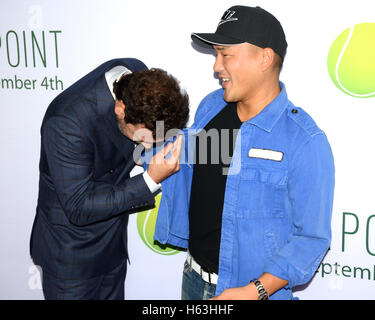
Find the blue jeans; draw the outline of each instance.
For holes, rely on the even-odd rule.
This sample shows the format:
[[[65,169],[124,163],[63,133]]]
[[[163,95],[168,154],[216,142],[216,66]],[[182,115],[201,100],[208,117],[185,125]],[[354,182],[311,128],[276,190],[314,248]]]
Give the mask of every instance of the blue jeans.
[[[189,264],[185,262],[184,266],[182,286],[182,290],[181,299],[184,300],[207,300],[215,296],[216,286],[215,284],[210,284],[204,281],[198,273],[191,268]]]

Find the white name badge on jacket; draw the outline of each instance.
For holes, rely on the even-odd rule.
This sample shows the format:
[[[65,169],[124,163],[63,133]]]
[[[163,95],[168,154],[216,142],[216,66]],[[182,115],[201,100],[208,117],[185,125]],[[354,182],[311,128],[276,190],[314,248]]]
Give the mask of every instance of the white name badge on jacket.
[[[253,148],[251,148],[248,154],[249,157],[276,161],[282,161],[283,157],[283,152],[265,149]]]

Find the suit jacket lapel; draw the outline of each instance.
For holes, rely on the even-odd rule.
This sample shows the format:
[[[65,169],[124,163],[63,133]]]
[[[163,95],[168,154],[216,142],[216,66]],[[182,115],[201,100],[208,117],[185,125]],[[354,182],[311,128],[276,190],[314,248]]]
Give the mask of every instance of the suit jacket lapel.
[[[123,155],[126,160],[132,159],[132,155],[134,150],[134,142],[129,139],[123,135],[118,127],[116,116],[114,112],[114,101],[113,97],[110,92],[104,77],[103,75],[96,83],[97,106],[99,115],[97,124],[105,133]]]

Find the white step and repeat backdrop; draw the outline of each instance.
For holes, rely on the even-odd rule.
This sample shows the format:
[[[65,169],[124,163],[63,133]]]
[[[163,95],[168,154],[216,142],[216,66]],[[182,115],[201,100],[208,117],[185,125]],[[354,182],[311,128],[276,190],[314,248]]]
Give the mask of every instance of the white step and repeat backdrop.
[[[286,85],[290,99],[310,113],[329,138],[335,156],[336,170],[336,185],[332,224],[333,240],[330,250],[312,281],[306,286],[297,289],[295,294],[302,299],[375,299],[375,293],[375,176],[374,163],[375,71],[375,2],[371,0],[343,1],[336,0],[324,1],[267,0],[263,1],[140,0],[136,1],[124,0],[67,0],[63,1],[51,0],[0,0],[0,140],[1,146],[0,169],[0,299],[43,299],[39,271],[29,258],[29,239],[37,201],[41,121],[49,102],[65,88],[106,60],[118,57],[135,57],[143,61],[150,67],[164,68],[177,77],[191,97],[191,120],[199,102],[208,92],[220,87],[213,72],[214,55],[200,53],[191,45],[190,32],[213,32],[221,16],[228,7],[236,4],[259,5],[275,14],[284,26],[289,46],[281,78]],[[129,224],[130,264],[126,281],[126,299],[179,299],[183,264],[185,253],[155,246],[152,241],[152,230],[157,210],[132,215]]]

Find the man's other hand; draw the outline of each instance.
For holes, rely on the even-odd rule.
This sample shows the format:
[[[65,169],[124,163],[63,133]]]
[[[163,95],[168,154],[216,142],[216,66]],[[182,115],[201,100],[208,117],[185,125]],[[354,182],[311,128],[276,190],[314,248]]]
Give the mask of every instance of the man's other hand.
[[[174,143],[169,143],[162,149],[152,157],[147,171],[149,175],[155,183],[159,183],[171,175],[179,171],[180,167],[180,156],[183,136],[181,135],[177,137]],[[172,155],[167,159],[169,153]]]

